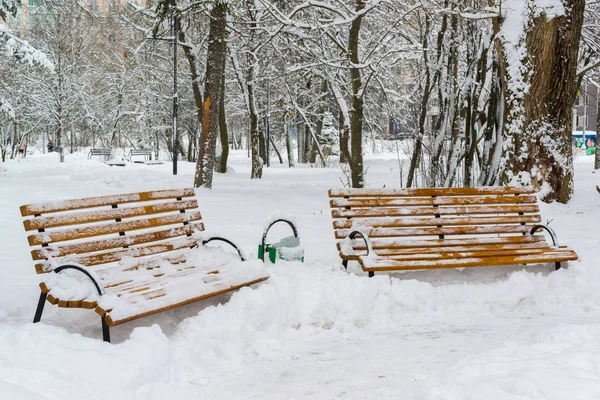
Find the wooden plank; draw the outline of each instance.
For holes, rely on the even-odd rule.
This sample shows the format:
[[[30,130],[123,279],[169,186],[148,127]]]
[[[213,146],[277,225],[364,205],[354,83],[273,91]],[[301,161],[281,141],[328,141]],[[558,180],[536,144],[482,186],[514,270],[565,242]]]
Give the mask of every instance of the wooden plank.
[[[518,186],[520,187],[487,187],[465,188],[418,188],[396,189],[333,189],[329,190],[329,197],[370,197],[379,196],[383,197],[422,196],[461,196],[480,195],[533,194],[537,191],[532,187]]]
[[[154,255],[192,247],[198,245],[197,241],[191,237],[187,237],[167,242],[143,246],[91,255],[86,255],[78,257],[74,257],[69,260],[86,266],[94,266],[116,262],[127,256],[136,258],[139,257]],[[48,273],[51,269],[51,262],[47,261],[43,263],[36,264],[36,268]]]
[[[196,211],[196,212],[174,214],[159,217],[131,220],[76,228],[40,233],[28,236],[29,245],[37,245],[84,238],[99,236],[115,233],[158,227],[166,225],[171,225],[186,222],[196,221],[201,219],[201,213]]]
[[[515,205],[518,204],[537,204],[537,197],[528,195],[484,195],[482,196],[467,196],[463,197],[449,196],[427,197],[376,197],[370,198],[366,197],[350,198],[334,198],[330,199],[330,207],[335,208],[358,207],[395,207],[418,206],[431,206],[436,205],[441,206],[464,205],[482,205],[505,204]]]
[[[381,249],[400,249],[427,248],[457,246],[470,246],[500,244],[546,243],[544,235],[527,235],[495,237],[477,237],[463,238],[441,239],[427,239],[423,240],[411,239],[397,239],[381,238],[372,240],[372,248],[376,250]],[[353,242],[353,247],[359,250],[365,250],[366,248],[364,241],[358,239]]]
[[[437,260],[433,261],[421,260],[405,261],[393,260],[385,258],[370,257],[360,257],[359,262],[364,271],[383,271],[406,270],[449,268],[455,268],[485,266],[513,265],[520,264],[533,264],[553,262],[572,261],[578,258],[576,254],[571,250],[564,250],[561,249],[540,254],[499,257],[471,257],[456,259]]]
[[[445,227],[440,228],[436,227],[406,228],[374,228],[366,229],[366,234],[370,237],[387,237],[428,236],[451,235],[465,235],[488,234],[521,233],[528,233],[532,226],[520,225],[491,225],[489,226],[467,226]],[[349,229],[342,229],[334,231],[336,239],[343,239],[353,231]]]
[[[472,217],[467,215],[463,217],[421,218],[404,217],[402,218],[376,218],[356,220],[334,220],[333,225],[334,229],[349,229],[358,223],[363,224],[371,228],[397,227],[444,226],[483,225],[520,224],[531,224],[541,222],[541,217],[538,215],[522,215],[493,217],[487,216]]]
[[[74,210],[104,206],[115,204],[121,204],[153,200],[181,198],[195,196],[194,188],[186,188],[184,189],[162,190],[124,194],[95,197],[67,200],[61,200],[35,204],[24,205],[20,207],[21,215],[24,216],[62,211]]]
[[[170,229],[135,235],[127,236],[122,236],[106,239],[60,246],[52,246],[45,248],[39,248],[31,251],[33,260],[43,260],[47,259],[46,254],[52,254],[52,257],[60,257],[73,254],[81,254],[135,245],[169,239],[191,234],[195,231],[195,225],[191,224]]]
[[[502,214],[535,213],[539,212],[539,207],[535,204],[528,204],[524,205],[499,205],[440,207],[383,207],[363,208],[341,209],[333,209],[331,213],[333,218],[353,218],[376,217],[411,216],[454,215]]]
[[[490,250],[486,249],[471,249],[468,251],[455,251],[433,252],[427,252],[411,254],[393,254],[385,256],[386,259],[398,261],[421,260],[431,260],[435,261],[439,260],[458,259],[477,257],[477,258],[496,257],[514,256],[519,255],[532,255],[545,253],[553,248],[534,248],[522,249],[524,248]]]
[[[533,243],[493,244],[483,244],[459,246],[451,246],[429,247],[424,248],[419,247],[404,249],[384,249],[374,250],[378,256],[395,257],[396,255],[400,256],[418,254],[438,254],[448,252],[456,253],[457,252],[468,252],[491,251],[511,250],[534,249],[546,249],[551,248],[546,242],[534,242]]]
[[[23,221],[24,226],[26,231],[50,228],[55,227],[95,222],[129,218],[130,217],[155,214],[183,210],[188,210],[198,208],[197,200],[180,201],[143,205],[132,207],[120,208],[98,211],[94,211],[75,213],[70,213],[45,217],[38,217]]]
[[[112,320],[109,312],[105,319],[109,326],[114,326],[153,314],[169,310],[192,303],[232,291],[239,289],[245,286],[249,286],[264,281],[269,277],[261,277],[261,278],[229,287],[224,288],[208,294],[196,297],[167,306],[152,310],[117,321]],[[96,306],[96,312],[100,315],[106,315],[106,311]]]

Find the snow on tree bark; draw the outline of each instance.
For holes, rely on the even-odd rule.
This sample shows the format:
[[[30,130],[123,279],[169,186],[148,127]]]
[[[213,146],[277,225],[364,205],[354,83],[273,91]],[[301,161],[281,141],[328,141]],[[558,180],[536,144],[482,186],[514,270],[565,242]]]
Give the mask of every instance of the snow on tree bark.
[[[500,185],[515,184],[532,185],[541,190],[541,199],[547,202],[556,201],[567,203],[573,192],[573,159],[571,139],[572,123],[572,109],[576,76],[577,58],[583,20],[585,0],[555,0],[548,2],[512,0],[504,2],[503,20],[494,22],[494,27],[500,38],[496,45],[501,58],[500,68],[506,104],[503,152],[501,162]]]

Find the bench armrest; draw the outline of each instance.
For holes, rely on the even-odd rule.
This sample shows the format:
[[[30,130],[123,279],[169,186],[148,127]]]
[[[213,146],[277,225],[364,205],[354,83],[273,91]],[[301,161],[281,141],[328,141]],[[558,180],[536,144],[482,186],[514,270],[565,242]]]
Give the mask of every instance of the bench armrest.
[[[373,253],[371,242],[367,234],[362,231],[358,230],[354,230],[356,231],[352,231],[348,236],[348,239],[351,240],[356,239],[354,238],[359,234],[364,241],[366,246],[367,255],[366,253],[366,257],[367,256]]]
[[[242,261],[246,261],[246,259],[243,254],[239,247],[231,241],[225,238],[224,238],[216,236],[215,237],[211,237],[202,241],[201,244],[204,245],[212,241],[221,241],[226,243],[232,246],[237,252],[241,260]]]
[[[91,280],[95,287],[98,293],[98,295],[102,296],[104,292],[100,285],[98,283],[91,274],[82,267],[81,266],[73,265],[62,265],[52,270],[56,273],[59,273],[64,270],[69,269],[73,269],[78,271],[82,273],[88,277]]]
[[[543,224],[540,224],[533,226],[531,230],[530,231],[530,235],[532,235],[537,231],[540,229],[546,230],[550,235],[552,239],[553,243],[553,246],[558,247],[559,247],[559,244],[557,236],[554,230],[548,226]]]

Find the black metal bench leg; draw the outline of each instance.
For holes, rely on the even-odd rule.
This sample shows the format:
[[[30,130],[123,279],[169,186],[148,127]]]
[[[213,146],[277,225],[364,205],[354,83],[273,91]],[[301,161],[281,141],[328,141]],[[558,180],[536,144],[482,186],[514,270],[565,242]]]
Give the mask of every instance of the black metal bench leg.
[[[555,270],[557,270],[561,269],[561,262],[555,262]]]
[[[347,270],[348,262],[348,260],[344,260],[343,259],[342,264],[345,270]]]
[[[368,275],[370,279],[371,278],[374,277],[374,272],[373,271],[369,271]]]
[[[110,333],[108,324],[106,322],[104,317],[101,317],[102,329],[103,336],[103,340],[110,343]]]
[[[41,292],[38,303],[36,311],[34,316],[33,323],[35,323],[40,322],[43,311],[47,296],[47,293]]]

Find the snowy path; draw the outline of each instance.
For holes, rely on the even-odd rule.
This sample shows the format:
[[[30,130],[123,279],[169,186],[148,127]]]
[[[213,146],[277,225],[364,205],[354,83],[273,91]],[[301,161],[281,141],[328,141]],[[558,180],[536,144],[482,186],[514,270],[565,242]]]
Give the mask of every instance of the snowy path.
[[[235,153],[232,164],[237,173],[216,176],[215,191],[200,191],[198,196],[205,223],[243,243],[246,251],[254,254],[266,217],[275,210],[295,215],[307,254],[307,264],[285,263],[270,267],[273,278],[257,287],[116,327],[113,332],[114,345],[100,342],[99,319],[91,312],[47,307],[41,324],[30,324],[39,292],[17,206],[29,202],[190,185],[193,165],[180,165],[181,176],[171,177],[169,165],[157,166],[129,165],[123,170],[84,160],[71,160],[60,167],[54,158],[40,157],[0,166],[0,261],[3,273],[0,295],[0,399],[188,399],[209,398],[236,399],[533,399],[600,399],[600,303],[597,232],[600,221],[600,195],[594,190],[600,175],[591,173],[590,159],[577,159],[576,194],[570,205],[543,205],[542,216],[551,220],[563,244],[573,247],[581,257],[567,269],[552,273],[549,266],[411,272],[370,279],[341,271],[335,248],[325,189],[341,186],[339,169],[266,169],[264,180],[251,182],[247,177],[248,166],[243,154]],[[394,185],[397,180],[396,160],[371,160],[367,179],[373,186]]]

